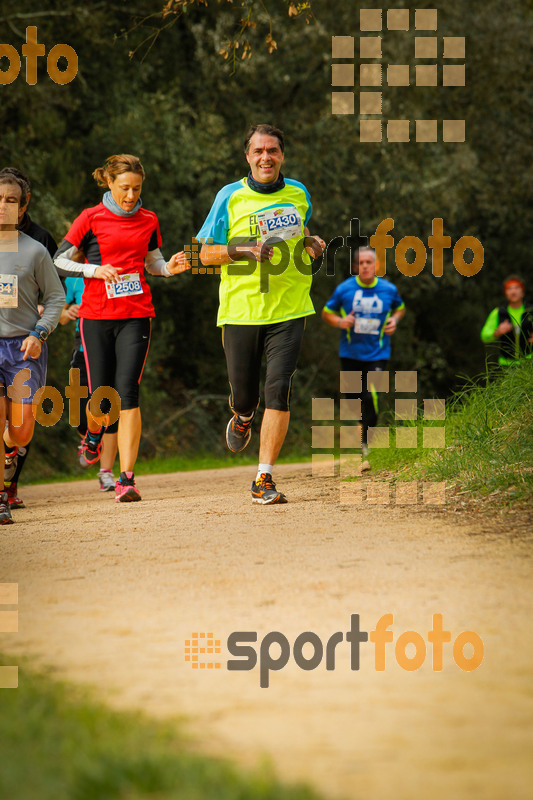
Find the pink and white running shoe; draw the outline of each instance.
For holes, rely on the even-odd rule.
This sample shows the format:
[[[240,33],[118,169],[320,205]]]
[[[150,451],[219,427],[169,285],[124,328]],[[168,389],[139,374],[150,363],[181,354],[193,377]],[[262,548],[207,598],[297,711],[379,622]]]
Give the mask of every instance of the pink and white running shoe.
[[[115,486],[115,502],[129,502],[141,500],[141,496],[138,490],[135,486],[134,476],[133,472],[127,471],[129,472],[121,472]]]

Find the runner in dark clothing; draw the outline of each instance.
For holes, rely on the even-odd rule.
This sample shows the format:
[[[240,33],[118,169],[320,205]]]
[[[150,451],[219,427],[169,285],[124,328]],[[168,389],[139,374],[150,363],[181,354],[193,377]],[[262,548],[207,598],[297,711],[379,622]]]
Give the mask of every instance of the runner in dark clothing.
[[[481,339],[485,344],[498,343],[499,347],[499,365],[506,366],[517,364],[521,358],[532,358],[533,348],[533,307],[525,302],[525,283],[519,276],[511,275],[503,282],[503,290],[508,303],[492,310],[485,323],[481,333]]]

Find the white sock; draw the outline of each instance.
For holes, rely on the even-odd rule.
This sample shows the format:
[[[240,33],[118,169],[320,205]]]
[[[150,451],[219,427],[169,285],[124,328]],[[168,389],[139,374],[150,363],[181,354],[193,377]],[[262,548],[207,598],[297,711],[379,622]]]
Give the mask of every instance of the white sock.
[[[273,470],[273,465],[261,463],[259,463],[258,468],[258,470],[256,478],[256,482],[260,477],[263,473],[267,473],[272,474]]]
[[[254,414],[253,414],[246,416],[245,416],[241,414],[237,414],[238,418],[243,421],[246,422],[250,421],[253,418]]]

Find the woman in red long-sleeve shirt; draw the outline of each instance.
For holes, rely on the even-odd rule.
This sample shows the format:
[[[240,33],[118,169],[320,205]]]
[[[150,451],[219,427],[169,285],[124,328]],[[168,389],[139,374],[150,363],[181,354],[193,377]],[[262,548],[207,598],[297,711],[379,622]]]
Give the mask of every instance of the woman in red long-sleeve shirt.
[[[99,387],[113,387],[120,397],[120,414],[118,422],[118,446],[121,472],[115,488],[115,501],[120,502],[140,500],[141,496],[135,485],[134,470],[141,434],[141,415],[139,405],[139,386],[148,352],[151,333],[151,320],[155,315],[150,289],[144,271],[169,278],[190,268],[184,252],[175,253],[167,263],[160,252],[161,238],[157,216],[142,207],[140,196],[145,174],[142,164],[134,155],[111,155],[102,166],[92,173],[99,186],[108,188],[101,203],[83,211],[73,223],[55,257],[55,263],[61,275],[84,274],[85,286],[80,312],[80,327],[91,395]],[[88,431],[79,461],[88,466],[99,461],[102,435],[106,430],[106,417],[96,415],[93,407],[92,413],[87,409]],[[79,250],[85,255],[85,263],[81,264],[73,260]],[[116,432],[116,424],[107,426],[107,432]]]

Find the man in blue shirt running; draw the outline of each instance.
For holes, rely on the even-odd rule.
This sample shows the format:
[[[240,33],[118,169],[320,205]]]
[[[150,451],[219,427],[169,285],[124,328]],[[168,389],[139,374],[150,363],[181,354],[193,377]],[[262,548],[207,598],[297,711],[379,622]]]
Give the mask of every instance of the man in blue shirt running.
[[[399,321],[405,313],[405,306],[396,288],[388,281],[375,275],[376,268],[375,253],[371,248],[363,247],[355,255],[359,273],[350,277],[338,286],[322,311],[322,319],[329,325],[342,330],[340,345],[341,370],[362,372],[361,392],[345,395],[351,398],[361,399],[362,431],[362,455],[368,454],[368,428],[377,425],[377,403],[374,399],[371,386],[367,386],[367,372],[384,370],[391,353],[391,337],[396,330]]]

